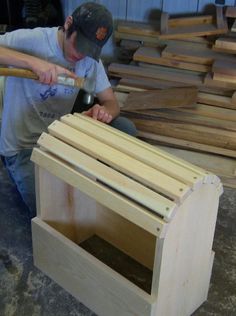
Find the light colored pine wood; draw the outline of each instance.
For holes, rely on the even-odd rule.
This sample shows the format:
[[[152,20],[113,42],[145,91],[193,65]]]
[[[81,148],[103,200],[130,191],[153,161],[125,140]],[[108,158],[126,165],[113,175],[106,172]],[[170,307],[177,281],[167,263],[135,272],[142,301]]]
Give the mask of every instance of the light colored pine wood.
[[[215,211],[219,205],[217,199],[218,193],[210,184],[201,188],[187,200],[184,204],[180,206],[180,213],[173,219],[173,226],[170,226],[165,237],[163,248],[162,257],[164,261],[160,268],[159,276],[157,302],[155,311],[156,315],[191,315],[207,298],[208,287],[213,263],[212,250],[212,246],[217,213]],[[189,242],[193,235],[197,236],[194,245]],[[168,303],[165,303],[167,299],[166,287],[169,289],[168,294]],[[175,247],[176,243],[178,244],[178,252],[174,251]],[[177,293],[184,293],[181,297]],[[199,262],[203,263],[199,266]],[[185,299],[189,296],[189,299]]]
[[[50,277],[99,315],[110,316],[110,315],[119,316],[132,316],[140,313],[144,316],[150,316],[152,305],[155,302],[153,298],[107,266],[92,256],[80,247],[68,239],[51,227],[36,217],[32,224],[33,236],[34,258],[36,266],[46,273]]]
[[[120,152],[116,149],[111,147],[96,139],[78,130],[76,130],[65,124],[55,120],[48,128],[51,134],[69,144],[91,156],[105,163],[122,172],[127,173],[136,180],[147,186],[151,186],[156,191],[176,201],[180,201],[186,197],[189,193],[189,188],[183,183],[174,179],[158,170],[146,165],[142,162],[124,153]],[[141,173],[137,170],[142,170],[142,175]]]
[[[34,148],[31,159],[37,166],[36,185],[38,197],[38,214],[32,224],[34,262],[36,266],[47,274],[97,314],[103,316],[129,316],[133,315],[152,316],[156,315],[187,316],[192,313],[206,300],[213,261],[212,245],[216,220],[218,204],[222,186],[217,176],[157,148],[83,115],[78,114],[61,117],[62,122],[56,121],[49,126],[49,134],[43,134],[39,140],[39,148]],[[139,286],[122,276],[122,271],[118,272],[94,257],[89,251],[82,248],[81,242],[93,235],[100,237],[144,266],[149,268],[152,272],[152,286],[150,292],[142,290]],[[181,193],[177,203],[173,203],[172,198],[166,194],[161,199],[166,206],[166,198],[175,207],[170,217],[163,213],[144,206],[151,201],[150,197],[157,198],[151,206],[159,208],[160,197],[155,192],[156,188],[167,193],[167,185],[163,179],[164,174],[168,180],[168,185],[172,185],[172,195],[174,185],[182,179],[181,186],[186,182],[186,192]],[[127,193],[121,188],[122,184],[127,188]],[[104,159],[100,151],[107,156],[108,160]],[[156,178],[149,171],[153,174],[160,172]],[[140,183],[134,183],[135,177]],[[145,175],[134,175],[141,172]]]
[[[158,235],[159,234],[164,223],[160,217],[159,218],[137,204],[120,195],[99,183],[90,179],[63,163],[59,160],[44,152],[35,149],[32,155],[32,161],[40,166],[63,181],[85,193],[98,202],[131,221],[154,235]],[[51,199],[53,190],[49,190]],[[48,193],[44,198],[48,197]],[[49,203],[53,203],[53,199],[52,201]],[[41,211],[42,213],[42,206]]]
[[[141,205],[150,209],[154,212],[157,212],[162,216],[167,218],[171,216],[171,212],[173,212],[176,207],[174,203],[143,186],[113,169],[107,166],[102,164],[89,156],[62,142],[54,137],[45,133],[43,133],[39,139],[38,144],[49,152],[55,155],[69,163],[85,172],[92,177],[104,183],[115,190],[132,199],[136,199]]]
[[[186,163],[182,161],[177,160],[170,156],[165,155],[162,151],[157,150],[151,146],[135,138],[111,128],[105,124],[97,121],[96,122],[92,122],[90,117],[83,117],[83,120],[77,121],[77,124],[73,123],[73,127],[81,129],[85,131],[90,131],[90,135],[94,137],[99,137],[105,139],[108,144],[135,158],[156,169],[157,169],[170,176],[189,185],[197,186],[204,181],[205,175],[204,170],[197,169],[192,165],[186,165]],[[61,119],[67,118],[66,119],[67,124],[72,124],[71,115],[69,121],[67,115]],[[91,122],[96,126],[93,129],[91,126]],[[76,116],[81,118],[81,114],[75,114]],[[110,137],[107,137],[107,132],[110,132]],[[86,125],[86,121],[90,123],[90,125]]]

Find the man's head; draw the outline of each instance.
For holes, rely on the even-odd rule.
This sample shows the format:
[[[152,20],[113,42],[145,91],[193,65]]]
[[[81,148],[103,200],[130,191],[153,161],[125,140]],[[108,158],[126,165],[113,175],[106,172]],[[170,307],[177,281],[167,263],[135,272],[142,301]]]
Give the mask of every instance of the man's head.
[[[112,16],[110,12],[103,6],[99,4],[93,2],[89,2],[81,5],[72,13],[72,17],[70,25],[67,29],[67,38],[71,36],[76,31],[76,47],[79,53],[86,56],[89,56],[98,61],[101,53],[102,48],[109,38],[112,33],[113,29],[113,25]]]

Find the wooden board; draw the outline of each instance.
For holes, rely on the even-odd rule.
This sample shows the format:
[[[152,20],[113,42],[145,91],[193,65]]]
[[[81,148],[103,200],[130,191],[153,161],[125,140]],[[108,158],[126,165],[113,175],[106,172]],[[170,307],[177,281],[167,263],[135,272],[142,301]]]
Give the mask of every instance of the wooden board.
[[[160,135],[173,137],[194,142],[232,150],[236,150],[236,133],[232,133],[232,131],[229,131],[213,128],[198,125],[192,125],[185,123],[170,123],[166,121],[155,120],[133,119],[132,120],[136,125],[139,131],[148,132]]]
[[[168,28],[165,28],[165,32],[160,34],[160,38],[171,39],[182,38],[196,36],[205,36],[210,35],[223,34],[227,33],[228,29],[227,24],[223,16],[222,8],[217,6],[216,9],[216,23],[214,23],[213,17],[210,22],[208,19],[204,20],[204,16],[202,20],[196,21],[197,20],[193,21],[192,22],[190,17],[188,25],[181,24],[178,26],[173,27],[171,24],[171,19],[167,20],[166,23],[168,26]],[[164,12],[161,14],[165,14]]]
[[[185,84],[194,86],[194,85],[198,86],[204,83],[203,82],[204,77],[203,75],[181,74],[181,73],[176,71],[176,72],[173,71],[169,72],[168,69],[157,70],[155,69],[140,67],[129,65],[124,65],[113,63],[108,67],[109,74],[111,75],[115,75],[119,77],[122,77],[126,75],[136,78],[137,77],[156,79],[160,79],[170,81],[174,81],[180,83],[185,83]]]
[[[212,66],[212,72],[220,74],[229,76],[236,77],[236,67],[235,63],[233,63],[226,61],[222,60],[218,60],[214,62]]]
[[[231,97],[223,96],[207,93],[199,92],[197,98],[199,103],[206,104],[229,109],[236,110],[236,106],[232,100],[232,98]]]
[[[133,92],[129,93],[128,97],[124,105],[124,109],[129,110],[139,110],[165,108],[182,107],[195,105],[197,98],[197,89],[194,87],[188,87],[184,88],[174,88],[159,90],[155,90],[143,92]]]
[[[218,147],[195,142],[196,141],[186,140],[179,138],[168,136],[161,135],[150,132],[147,132],[139,131],[138,135],[140,138],[152,143],[157,144],[161,144],[174,147],[187,149],[191,149],[197,151],[216,154],[223,156],[231,157],[236,158],[236,151]]]
[[[174,60],[178,60],[180,61],[193,63],[205,65],[212,65],[213,62],[217,59],[233,62],[236,64],[236,60],[231,56],[222,53],[218,53],[212,50],[211,48],[204,46],[201,44],[194,43],[192,46],[184,44],[183,45],[169,44],[162,52],[161,56],[167,58],[171,58]]]
[[[183,69],[203,72],[207,72],[210,70],[210,66],[197,64],[174,60],[170,58],[161,57],[161,53],[163,49],[159,48],[151,47],[141,47],[134,53],[133,58],[134,61],[138,61],[155,64],[171,67]]]
[[[207,153],[202,153],[194,151],[175,148],[173,147],[169,147],[161,145],[157,145],[157,147],[170,153],[176,156],[207,170],[215,174],[220,178],[222,182],[225,187],[236,188],[236,159],[215,155]]]
[[[236,125],[234,121],[230,121],[222,119],[206,116],[200,114],[188,112],[184,110],[178,111],[175,109],[155,110],[126,110],[125,107],[122,111],[126,117],[127,115],[130,117],[151,120],[159,120],[163,122],[167,121],[169,123],[185,123],[189,124],[191,123],[195,125],[205,126],[219,129],[231,131],[236,132]]]
[[[227,50],[236,53],[236,37],[231,35],[232,36],[228,36],[220,37],[215,41],[215,48],[220,49]]]

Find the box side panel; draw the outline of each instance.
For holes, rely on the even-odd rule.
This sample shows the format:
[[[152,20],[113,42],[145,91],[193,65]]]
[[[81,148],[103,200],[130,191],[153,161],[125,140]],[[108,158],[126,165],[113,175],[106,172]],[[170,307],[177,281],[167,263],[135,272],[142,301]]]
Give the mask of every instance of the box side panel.
[[[138,288],[92,256],[39,219],[35,218],[32,222],[33,248],[35,265],[49,276],[74,296],[99,315],[104,316],[150,316],[152,307],[153,299],[146,293]]]
[[[159,315],[178,316],[185,316],[189,315],[201,305],[206,300],[208,291],[212,266],[212,249],[219,199],[219,194],[214,185],[204,184],[200,189],[193,192],[180,207],[169,226],[164,240],[159,278],[153,285],[153,294],[158,295],[155,316]],[[154,276],[155,274],[155,266],[154,268]]]

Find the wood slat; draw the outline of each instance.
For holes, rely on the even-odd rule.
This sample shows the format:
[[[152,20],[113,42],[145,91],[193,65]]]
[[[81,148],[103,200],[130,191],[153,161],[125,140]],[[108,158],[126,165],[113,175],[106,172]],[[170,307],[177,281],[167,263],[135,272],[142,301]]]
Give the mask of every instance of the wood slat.
[[[218,95],[210,94],[208,93],[198,92],[198,96],[197,98],[199,103],[206,104],[229,109],[236,110],[236,106],[233,102],[231,98],[231,97],[222,96]]]
[[[184,183],[194,188],[199,186],[204,180],[205,175],[203,171],[195,170],[184,165],[180,162],[174,160],[161,152],[155,150],[150,146],[133,137],[130,137],[124,133],[122,133],[100,122],[98,122],[84,116],[75,114],[77,116],[67,115],[62,117],[62,121],[72,126],[72,127],[87,133],[91,136],[116,149],[155,169]]]
[[[85,193],[98,202],[131,221],[154,235],[158,236],[165,222],[161,220],[158,216],[143,208],[137,204],[111,190],[98,182],[91,179],[77,171],[74,168],[49,154],[39,149],[35,148],[32,154],[31,160],[51,173],[69,184]]]
[[[193,24],[195,25],[190,25],[185,27],[173,28],[169,28],[168,32],[164,34],[160,34],[159,37],[163,39],[176,39],[190,37],[199,36],[203,36],[218,35],[227,33],[228,30],[227,25],[228,24],[220,25],[220,28],[213,24]]]
[[[161,122],[157,120],[153,121],[141,119],[132,119],[136,126],[140,131],[149,132],[161,135],[166,136],[174,137],[195,142],[213,146],[232,150],[236,150],[236,134],[229,131],[218,129],[197,125],[192,125],[184,123],[177,123]]]
[[[127,116],[130,117],[153,120],[157,120],[166,121],[170,123],[186,123],[190,124],[191,123],[197,125],[210,127],[225,130],[236,132],[236,126],[235,122],[206,116],[190,113],[183,111],[185,110],[179,111],[168,109],[164,110],[140,110],[134,111],[136,110],[130,110],[122,109],[122,113]]]
[[[140,142],[140,140],[125,133],[120,132],[116,129],[112,128],[108,125],[100,122],[99,121],[95,121],[91,118],[80,114],[78,113],[74,113],[74,116],[81,117],[85,120],[92,122],[94,124],[101,129],[105,130],[106,131],[112,132],[113,135],[118,135],[124,139],[128,140],[133,143],[141,147],[149,152],[157,154],[159,156],[164,157],[166,161],[167,160],[172,162],[178,166],[183,166],[186,170],[190,170],[197,174],[203,176],[201,177],[206,177],[206,172],[203,170],[191,164],[186,163],[186,162],[171,156],[172,155],[166,155],[166,153],[157,149],[151,145],[145,142]],[[158,165],[159,167],[159,162]]]
[[[160,70],[148,68],[140,67],[129,65],[124,65],[113,63],[108,67],[108,68],[110,75],[117,75],[115,76],[121,77],[125,75],[127,75],[131,77],[135,77],[159,79],[170,81],[175,81],[179,83],[184,83],[190,85],[194,85],[199,86],[203,84],[204,75],[203,77],[203,75],[181,74],[180,72],[176,72],[172,71],[170,72],[166,69],[165,71],[164,69]]]
[[[230,62],[222,60],[218,60],[214,62],[212,66],[212,72],[221,74],[225,75],[232,76],[236,77],[236,67],[235,63]]]
[[[169,43],[165,49],[162,52],[161,56],[167,58],[171,58],[174,60],[178,60],[180,61],[193,63],[205,65],[212,65],[212,64],[216,59],[223,60],[236,63],[236,62],[235,58],[226,54],[220,53],[214,51],[210,48],[205,46],[204,45],[195,43],[190,46],[189,44],[177,45],[174,42],[173,44]]]
[[[210,105],[202,104],[198,103],[194,108],[176,108],[175,110],[179,112],[184,112],[189,113],[196,114],[209,117],[223,120],[231,122],[236,122],[236,111],[229,109],[222,108],[218,107],[208,106]]]
[[[172,88],[168,89],[147,91],[139,92],[133,92],[129,93],[127,98],[124,104],[124,109],[129,110],[136,110],[155,109],[166,108],[185,107],[192,106],[196,104],[197,98],[197,89],[194,87],[188,87],[184,88]]]
[[[93,177],[97,178],[100,181],[112,188],[144,206],[150,209],[154,212],[160,215],[166,219],[169,219],[173,216],[171,215],[175,210],[176,204],[134,181],[113,169],[105,165],[85,154],[68,145],[48,134],[43,133],[39,139],[38,144],[49,152],[86,172]]]
[[[56,121],[48,127],[50,134],[60,139],[82,151],[103,162],[130,176],[145,185],[175,201],[183,201],[190,192],[190,188],[184,184],[159,171],[154,169],[135,159],[119,151],[88,135],[65,124],[58,121]],[[139,173],[141,169],[143,173]]]
[[[212,153],[220,155],[229,157],[236,158],[236,151],[234,150],[230,150],[214,146],[198,143],[190,140],[186,140],[174,137],[161,135],[156,134],[151,132],[147,132],[139,131],[138,136],[142,139],[148,140],[149,142],[151,141],[155,143],[164,144],[169,146],[173,146],[178,148],[182,148],[191,149],[198,151]]]
[[[161,65],[169,67],[173,67],[176,68],[189,70],[201,72],[206,72],[210,71],[211,67],[207,65],[203,65],[192,63],[182,61],[174,60],[171,58],[162,57],[161,54],[162,48],[150,47],[139,47],[133,56],[133,60],[143,62]]]

